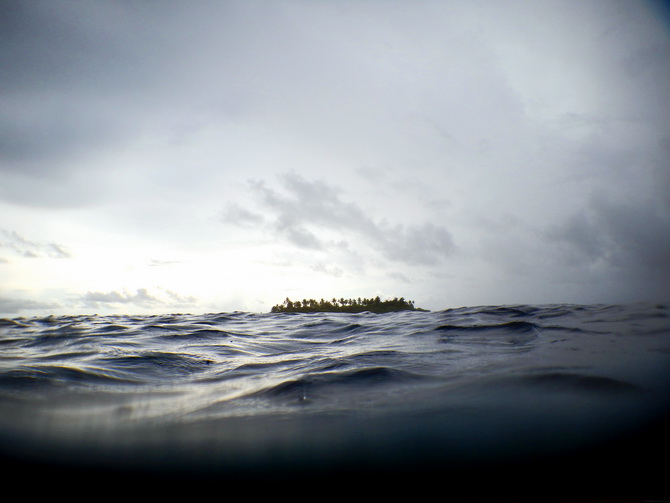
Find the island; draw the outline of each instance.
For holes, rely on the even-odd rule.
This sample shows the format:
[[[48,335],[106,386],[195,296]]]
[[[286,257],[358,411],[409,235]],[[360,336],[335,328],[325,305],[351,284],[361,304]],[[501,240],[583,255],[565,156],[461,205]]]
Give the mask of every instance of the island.
[[[406,301],[403,297],[382,301],[378,295],[377,297],[373,298],[344,299],[344,298],[328,300],[303,299],[302,301],[291,301],[288,297],[282,304],[278,304],[272,307],[271,312],[275,313],[298,312],[302,313],[325,312],[333,312],[356,313],[364,312],[383,313],[402,311],[428,311],[425,309],[414,307],[414,301]]]

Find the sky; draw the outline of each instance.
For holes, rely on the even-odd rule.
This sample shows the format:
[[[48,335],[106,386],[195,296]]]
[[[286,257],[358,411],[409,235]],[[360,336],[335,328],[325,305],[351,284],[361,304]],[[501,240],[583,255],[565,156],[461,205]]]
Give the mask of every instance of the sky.
[[[0,315],[204,313],[230,311],[265,312],[286,298],[402,297],[432,311],[469,305],[654,302],[670,302],[670,9],[661,2],[634,0],[380,0],[139,1],[2,0],[0,10]]]

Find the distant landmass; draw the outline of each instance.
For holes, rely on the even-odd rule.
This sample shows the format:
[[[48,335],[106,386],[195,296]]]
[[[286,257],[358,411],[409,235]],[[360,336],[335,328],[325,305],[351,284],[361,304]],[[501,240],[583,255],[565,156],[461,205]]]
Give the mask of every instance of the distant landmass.
[[[275,313],[290,312],[299,312],[303,313],[316,312],[341,312],[352,313],[365,312],[382,313],[402,311],[428,311],[425,309],[414,307],[414,301],[406,301],[403,297],[382,301],[378,295],[374,298],[343,299],[345,298],[326,300],[304,299],[301,301],[293,301],[288,298],[281,304],[278,304],[272,307],[271,312]]]

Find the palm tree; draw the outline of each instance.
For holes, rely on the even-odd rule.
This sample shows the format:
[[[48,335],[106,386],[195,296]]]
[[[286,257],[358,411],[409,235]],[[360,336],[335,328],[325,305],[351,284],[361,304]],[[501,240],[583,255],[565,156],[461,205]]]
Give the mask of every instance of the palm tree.
[[[333,298],[332,302],[321,299],[320,303],[313,299],[304,299],[300,301],[293,302],[287,297],[282,306],[279,304],[272,307],[271,312],[312,312],[316,311],[345,312],[359,312],[363,310],[369,310],[377,312],[385,312],[403,310],[417,310],[414,305],[414,301],[407,301],[402,297],[395,297],[391,300],[382,301],[378,295],[374,298],[359,298],[357,299]]]

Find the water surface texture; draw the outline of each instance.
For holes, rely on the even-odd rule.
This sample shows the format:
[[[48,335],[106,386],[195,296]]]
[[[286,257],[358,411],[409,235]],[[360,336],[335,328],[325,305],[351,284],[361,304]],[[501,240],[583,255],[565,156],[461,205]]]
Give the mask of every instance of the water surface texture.
[[[0,320],[0,434],[7,457],[62,466],[82,466],[176,473],[248,473],[256,471],[313,474],[337,470],[416,473],[425,470],[497,470],[549,460],[587,460],[591,454],[610,448],[600,462],[609,459],[624,472],[640,466],[646,445],[635,436],[657,424],[668,410],[670,366],[670,309],[662,304],[576,306],[572,305],[467,307],[434,312],[362,313],[233,313],[151,316],[67,316]],[[642,450],[633,454],[622,449],[633,445]]]

